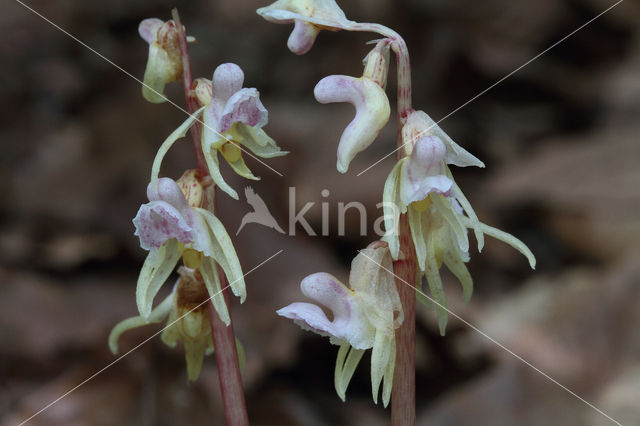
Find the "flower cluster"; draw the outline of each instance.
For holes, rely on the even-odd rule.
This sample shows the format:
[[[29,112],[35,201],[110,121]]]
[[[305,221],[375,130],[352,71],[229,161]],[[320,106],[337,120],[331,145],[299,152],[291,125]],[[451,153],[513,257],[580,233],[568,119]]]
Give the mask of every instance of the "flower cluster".
[[[214,351],[209,322],[209,301],[222,322],[229,326],[230,318],[222,287],[226,277],[232,292],[244,303],[246,290],[241,266],[228,233],[214,213],[214,190],[216,186],[237,199],[237,193],[222,179],[216,154],[220,152],[235,172],[248,179],[257,179],[247,168],[242,158],[243,146],[259,157],[269,158],[285,154],[262,129],[268,122],[267,112],[255,88],[242,88],[244,76],[238,65],[228,63],[217,67],[211,80],[200,78],[193,81],[191,94],[200,105],[161,145],[153,162],[150,182],[147,188],[148,203],[142,205],[133,221],[142,248],[149,251],[138,278],[135,298],[140,315],[123,321],[114,328],[109,339],[110,348],[115,354],[120,335],[130,329],[169,318],[167,327],[162,334],[163,341],[173,348],[178,340],[183,340],[189,380],[195,380],[198,376],[204,355]],[[166,100],[163,94],[165,84],[183,79],[183,65],[186,55],[181,49],[180,38],[185,32],[173,22],[151,18],[140,22],[139,33],[149,45],[149,54],[142,92],[147,101],[158,103]],[[159,175],[165,154],[201,118],[205,129],[197,143],[201,146],[206,163],[200,164],[198,170],[188,170],[176,181]],[[154,308],[152,302],[181,259],[183,265],[178,268],[179,278],[170,296]]]
[[[372,349],[372,388],[375,401],[380,381],[384,376],[383,401],[386,405],[389,399],[396,352],[394,330],[402,324],[403,312],[392,277],[393,262],[405,257],[400,248],[399,229],[400,214],[407,214],[418,270],[425,276],[435,304],[441,334],[446,333],[447,307],[439,271],[443,262],[462,283],[464,301],[470,300],[472,292],[472,278],[465,265],[469,258],[468,228],[473,230],[480,252],[484,244],[484,236],[488,235],[506,242],[524,254],[533,268],[536,261],[529,249],[515,237],[480,222],[472,207],[454,180],[448,165],[485,167],[482,162],[454,142],[425,112],[412,110],[410,97],[411,91],[409,57],[405,43],[397,33],[379,24],[365,24],[348,20],[334,0],[280,0],[257,11],[266,20],[277,23],[294,23],[294,28],[287,43],[293,53],[304,54],[311,48],[320,30],[372,31],[383,36],[364,59],[364,71],[361,77],[334,75],[323,78],[314,88],[314,95],[320,103],[349,102],[355,107],[356,115],[342,133],[337,152],[337,171],[346,173],[353,158],[372,144],[389,119],[390,109],[386,89],[390,49],[396,54],[401,157],[386,180],[383,193],[386,234],[383,241],[361,252],[353,261],[348,288],[327,273],[314,274],[302,280],[301,289],[304,294],[333,311],[333,321],[328,319],[320,307],[307,303],[295,303],[278,311],[280,315],[292,319],[301,327],[329,337],[332,344],[340,345],[336,367],[336,390],[343,401],[346,387],[365,349]],[[416,289],[423,302],[430,302],[421,290]]]
[[[462,284],[464,301],[468,301],[472,293],[472,279],[465,265],[469,258],[469,243],[467,229],[473,229],[480,252],[483,247],[485,234],[503,241],[520,251],[527,257],[531,267],[535,268],[535,258],[528,248],[520,241],[511,235],[480,222],[471,205],[455,182],[448,165],[485,167],[482,162],[458,145],[422,110],[410,113],[402,129],[403,147],[408,155],[398,162],[392,170],[385,183],[383,196],[387,234],[385,239],[388,243],[394,260],[399,258],[398,218],[395,212],[407,213],[419,268],[425,275],[431,293],[435,301],[440,331],[444,335],[448,316],[445,296],[439,271],[443,262]]]

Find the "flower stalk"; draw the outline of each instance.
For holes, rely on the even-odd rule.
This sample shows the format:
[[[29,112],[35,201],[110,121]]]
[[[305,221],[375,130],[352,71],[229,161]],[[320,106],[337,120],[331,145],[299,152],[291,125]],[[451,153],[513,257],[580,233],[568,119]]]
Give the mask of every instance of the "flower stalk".
[[[215,355],[226,422],[228,426],[242,426],[249,425],[236,345],[236,341],[230,316],[228,326],[221,320],[210,299],[208,304],[212,338],[215,349]],[[179,17],[178,11],[174,8],[172,12],[172,17],[179,31],[178,37],[183,67],[183,83],[187,110],[189,114],[194,114],[199,108],[197,97],[193,89],[191,67],[186,34]],[[202,125],[198,119],[191,128],[191,136],[196,156],[197,168],[201,182],[209,176],[209,172],[202,148]],[[218,264],[217,269],[222,290],[223,303],[228,306],[226,274]],[[208,200],[215,215],[216,186],[213,193],[213,200]],[[207,208],[205,197],[201,208]]]

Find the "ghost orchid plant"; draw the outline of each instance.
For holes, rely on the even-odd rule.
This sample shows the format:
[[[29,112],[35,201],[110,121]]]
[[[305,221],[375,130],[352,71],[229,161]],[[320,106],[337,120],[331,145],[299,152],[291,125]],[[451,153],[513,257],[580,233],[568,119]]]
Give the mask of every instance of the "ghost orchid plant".
[[[390,111],[386,88],[390,51],[395,52],[397,67],[397,120],[399,128],[396,155],[397,161],[384,185],[383,196],[385,211],[385,246],[361,251],[353,261],[348,288],[328,274],[318,273],[305,278],[301,284],[302,293],[331,310],[334,316],[330,322],[318,306],[306,303],[295,303],[277,312],[304,328],[330,338],[331,343],[339,345],[335,384],[338,395],[344,400],[346,387],[364,350],[372,349],[372,392],[376,401],[380,378],[384,377],[383,402],[387,406],[390,392],[392,401],[391,421],[394,426],[415,425],[415,312],[416,292],[422,302],[435,306],[441,335],[445,333],[448,311],[439,272],[443,262],[462,283],[464,301],[472,296],[472,278],[465,265],[469,258],[468,228],[474,232],[480,252],[484,243],[484,235],[492,236],[514,247],[526,256],[531,267],[535,267],[535,258],[523,243],[511,235],[480,222],[470,204],[456,183],[449,165],[485,167],[482,162],[457,144],[424,112],[412,109],[410,60],[406,44],[398,33],[380,24],[355,22],[348,19],[334,0],[279,0],[269,6],[258,9],[257,13],[270,22],[295,25],[287,44],[294,54],[303,54],[310,50],[321,30],[372,32],[382,37],[364,59],[364,71],[361,77],[334,75],[323,78],[315,87],[314,94],[319,103],[348,102],[355,107],[355,116],[343,132],[337,149],[337,171],[345,173],[354,157],[372,144],[389,119]],[[431,297],[422,292],[421,284],[424,274]],[[395,289],[387,275],[392,272],[395,277]]]
[[[212,80],[201,78],[193,80],[187,42],[195,40],[187,35],[175,8],[172,19],[165,22],[155,18],[146,19],[140,23],[139,34],[149,45],[148,61],[144,76],[142,92],[145,99],[155,104],[168,100],[163,93],[167,83],[183,81],[188,118],[160,146],[152,166],[151,178],[147,188],[148,203],[142,204],[133,222],[142,248],[149,251],[137,281],[136,298],[139,315],[125,320],[115,326],[109,338],[109,347],[117,354],[119,337],[129,329],[168,320],[162,332],[162,341],[172,348],[182,340],[186,359],[188,380],[194,381],[198,378],[205,355],[215,352],[227,425],[248,425],[248,421],[239,369],[243,351],[235,339],[225,290],[229,287],[242,303],[247,298],[243,272],[231,239],[215,212],[216,187],[237,199],[237,194],[223,179],[219,169],[217,154],[221,153],[234,171],[245,178],[258,179],[247,169],[241,153],[269,158],[285,154],[263,130],[268,121],[268,114],[255,88],[243,88],[244,74],[238,65],[227,63],[216,67]],[[173,144],[185,136],[190,129],[198,167],[186,171],[178,180],[159,176],[163,159]],[[154,299],[181,260],[182,264],[177,270],[179,277],[168,297],[154,307]]]

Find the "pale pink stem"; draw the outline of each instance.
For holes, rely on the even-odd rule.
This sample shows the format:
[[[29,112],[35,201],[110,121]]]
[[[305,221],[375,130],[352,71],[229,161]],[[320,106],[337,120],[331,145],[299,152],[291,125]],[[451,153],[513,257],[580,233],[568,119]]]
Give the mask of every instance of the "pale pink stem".
[[[401,215],[399,227],[400,256],[398,260],[394,262],[393,269],[396,276],[395,282],[400,296],[404,314],[403,324],[396,330],[396,346],[397,352],[393,383],[391,414],[391,426],[414,426],[416,422],[415,409],[415,312],[416,304],[415,289],[417,277],[417,264],[415,251],[411,238],[410,229],[406,215]],[[411,99],[411,74],[409,53],[405,42],[399,34],[383,25],[372,23],[358,23],[349,30],[373,32],[383,35],[391,40],[391,47],[396,55],[397,67],[397,114],[398,128],[397,147],[401,148],[403,144],[401,129],[409,113],[413,111]],[[396,153],[398,161],[406,155],[406,149],[398,149]]]
[[[222,322],[210,301],[209,306],[209,314],[220,385],[227,426],[248,426],[249,424],[237,353],[235,337],[232,322],[227,326]],[[187,111],[192,115],[198,108],[198,104],[192,88],[192,78],[190,60],[187,43],[186,34],[180,20],[177,9],[173,9],[171,14],[179,32],[179,39],[183,69],[183,80]],[[201,142],[202,126],[197,120],[191,130],[196,157],[198,171],[200,172],[200,179],[207,177],[209,173],[202,150]],[[228,305],[227,291],[224,290],[227,285],[226,277],[223,270],[218,265],[218,273],[225,303]],[[214,194],[214,214],[215,210],[215,192]]]

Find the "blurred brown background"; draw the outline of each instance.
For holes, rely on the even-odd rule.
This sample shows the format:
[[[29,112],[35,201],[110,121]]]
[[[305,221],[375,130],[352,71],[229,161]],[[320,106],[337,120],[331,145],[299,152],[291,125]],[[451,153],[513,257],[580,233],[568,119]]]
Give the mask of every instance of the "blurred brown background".
[[[459,285],[445,272],[450,308],[625,425],[640,424],[640,237],[640,119],[640,2],[627,0],[440,124],[454,139],[486,162],[488,168],[453,171],[483,221],[512,233],[527,243],[539,259],[537,271],[530,271],[523,257],[499,242],[489,241],[481,256],[474,251],[469,266],[476,283],[471,304],[461,305]],[[0,424],[17,424],[115,359],[107,349],[107,335],[116,322],[136,312],[133,289],[145,254],[133,233],[132,218],[143,201],[153,155],[163,139],[185,119],[172,105],[150,105],[141,98],[139,84],[12,0],[3,2],[0,84]],[[295,187],[297,206],[317,202],[306,217],[317,232],[321,230],[321,201],[330,201],[332,236],[337,232],[337,202],[362,201],[369,207],[368,230],[372,230],[385,178],[393,163],[390,158],[360,177],[355,175],[395,147],[395,129],[390,124],[370,149],[357,157],[346,176],[335,172],[335,153],[340,133],[353,116],[349,105],[318,105],[311,94],[315,83],[328,74],[359,75],[370,34],[322,33],[311,52],[299,58],[285,48],[291,27],[264,22],[253,11],[268,2],[251,0],[155,1],[32,0],[28,4],[134,75],[143,76],[148,47],[137,35],[137,23],[148,16],[168,19],[172,6],[178,7],[189,33],[200,40],[191,47],[194,75],[210,77],[216,64],[233,61],[245,70],[247,87],[258,87],[271,116],[267,130],[291,155],[267,162],[285,176],[280,177],[249,158],[248,164],[263,181],[250,183],[283,227],[288,219],[288,187]],[[275,309],[302,298],[297,285],[307,273],[328,271],[345,280],[354,253],[375,237],[360,237],[355,212],[351,213],[346,237],[308,237],[300,227],[294,238],[251,224],[234,239],[245,272],[282,248],[283,253],[247,277],[248,302],[233,308],[236,331],[248,354],[244,374],[250,417],[254,425],[385,425],[389,413],[371,402],[368,354],[358,369],[343,404],[333,391],[333,371],[337,347],[275,315]],[[352,20],[381,22],[404,34],[413,58],[414,106],[439,119],[613,4],[613,0],[486,0],[346,0],[339,3]],[[613,423],[453,318],[445,338],[439,337],[433,313],[419,307],[417,391],[418,420],[421,425],[607,425]],[[154,339],[28,423],[34,425],[180,425],[223,424],[214,359],[207,357],[199,382],[187,385],[182,349],[170,350]],[[241,195],[240,203],[221,195],[221,216],[232,236],[249,208],[241,192],[245,182],[223,171]],[[163,174],[176,178],[194,163],[190,143],[181,143],[167,157]],[[120,346],[126,351],[160,328],[152,326],[125,335]],[[167,93],[181,105],[181,88],[174,84]]]

